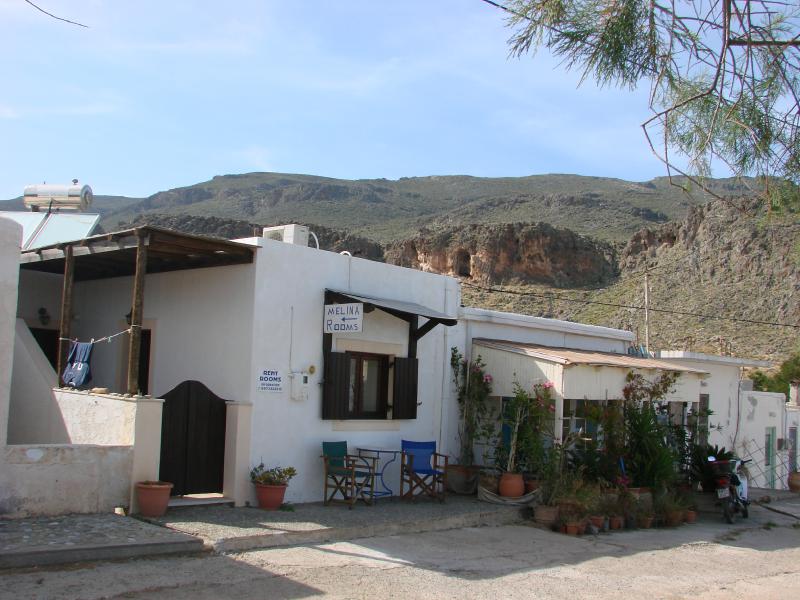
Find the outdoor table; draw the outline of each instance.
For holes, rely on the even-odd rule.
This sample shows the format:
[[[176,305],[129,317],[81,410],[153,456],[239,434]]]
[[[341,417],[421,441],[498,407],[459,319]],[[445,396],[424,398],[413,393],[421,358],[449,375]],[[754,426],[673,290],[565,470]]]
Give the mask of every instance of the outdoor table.
[[[360,456],[366,455],[370,457],[374,457],[378,459],[379,467],[378,477],[381,489],[373,491],[373,495],[377,497],[388,496],[393,496],[395,492],[385,483],[384,474],[388,466],[397,460],[397,456],[401,453],[401,449],[370,446],[357,447],[357,451]],[[385,457],[389,457],[387,461]]]

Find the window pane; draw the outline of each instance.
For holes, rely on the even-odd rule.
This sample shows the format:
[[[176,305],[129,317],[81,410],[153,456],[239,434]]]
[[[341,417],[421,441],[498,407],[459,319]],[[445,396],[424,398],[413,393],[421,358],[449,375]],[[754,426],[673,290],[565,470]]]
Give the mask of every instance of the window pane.
[[[350,362],[350,376],[349,378],[350,384],[348,406],[348,410],[351,414],[355,410],[356,388],[360,383],[356,378],[358,358],[351,357]]]
[[[362,396],[362,411],[372,413],[377,412],[378,408],[380,382],[380,370],[381,362],[376,359],[365,359],[363,363],[363,371],[362,375],[363,381]]]

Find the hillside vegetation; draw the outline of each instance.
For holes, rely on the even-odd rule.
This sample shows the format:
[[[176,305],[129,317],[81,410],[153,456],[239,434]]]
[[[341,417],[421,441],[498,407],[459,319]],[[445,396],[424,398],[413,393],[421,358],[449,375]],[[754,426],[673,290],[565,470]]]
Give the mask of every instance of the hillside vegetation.
[[[416,234],[423,226],[433,229],[472,224],[502,224],[524,222],[543,222],[606,241],[623,242],[642,227],[685,217],[690,206],[701,205],[708,199],[701,194],[689,195],[663,178],[639,183],[607,178],[570,175],[541,175],[513,178],[483,178],[464,176],[441,176],[402,178],[398,180],[344,180],[312,176],[270,173],[216,176],[210,181],[157,193],[145,199],[118,197],[96,196],[93,208],[103,216],[102,226],[110,231],[143,215],[154,214],[209,216],[267,224],[299,222],[339,229],[384,243],[406,239]],[[712,187],[722,196],[747,192],[743,184],[732,180],[713,180]],[[2,208],[8,210],[11,202]]]

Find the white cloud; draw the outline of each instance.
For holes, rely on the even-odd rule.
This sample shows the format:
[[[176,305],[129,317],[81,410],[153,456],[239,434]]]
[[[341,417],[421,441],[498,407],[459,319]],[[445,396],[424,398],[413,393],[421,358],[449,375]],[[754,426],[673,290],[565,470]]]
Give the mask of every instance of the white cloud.
[[[4,105],[0,105],[0,119],[16,119],[20,117],[19,111],[10,106]]]
[[[253,144],[233,153],[236,161],[243,162],[246,168],[258,171],[271,171],[275,170],[274,164],[272,160],[272,152],[267,148],[261,145]]]

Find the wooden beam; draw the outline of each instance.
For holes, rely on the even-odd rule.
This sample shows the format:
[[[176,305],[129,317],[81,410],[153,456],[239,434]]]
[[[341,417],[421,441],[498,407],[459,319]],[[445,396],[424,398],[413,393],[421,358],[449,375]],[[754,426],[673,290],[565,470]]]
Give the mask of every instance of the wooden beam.
[[[63,384],[62,377],[66,365],[67,355],[69,347],[69,340],[71,333],[72,302],[73,298],[74,268],[74,259],[72,246],[66,246],[65,253],[64,274],[63,279],[59,334],[59,348],[57,364],[57,383],[60,387]]]
[[[129,346],[127,392],[132,395],[138,394],[139,362],[141,347],[141,327],[143,319],[143,302],[145,279],[147,268],[147,243],[145,230],[137,230],[136,268],[134,277],[134,281],[131,316],[131,332],[129,336]]]
[[[409,329],[408,350],[407,357],[414,360],[417,356],[417,342],[419,338],[418,332],[419,328],[418,326],[419,320],[418,315],[412,315],[409,321]]]
[[[441,322],[434,319],[429,319],[422,327],[418,328],[415,334],[416,340],[418,340],[431,331],[435,327]]]

